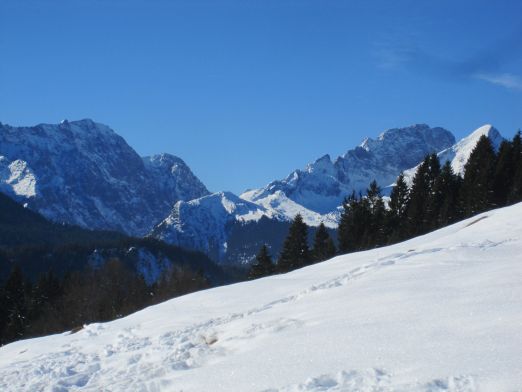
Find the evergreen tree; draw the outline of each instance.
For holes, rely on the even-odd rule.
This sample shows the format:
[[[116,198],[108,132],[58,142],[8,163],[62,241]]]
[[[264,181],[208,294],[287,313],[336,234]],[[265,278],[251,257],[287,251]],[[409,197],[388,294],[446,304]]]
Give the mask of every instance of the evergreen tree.
[[[522,201],[522,141],[520,129],[513,139],[512,143],[513,175],[512,184],[511,182],[508,198],[508,203],[514,203]]]
[[[389,242],[392,243],[399,241],[405,237],[405,227],[406,215],[409,199],[409,190],[404,178],[404,174],[401,172],[397,179],[396,184],[393,188],[390,195],[389,208],[386,214],[386,231],[389,238]]]
[[[336,252],[335,246],[333,241],[330,236],[324,224],[322,222],[318,228],[315,234],[312,255],[315,262],[326,260],[335,256]]]
[[[363,198],[352,193],[352,195],[347,198],[343,204],[343,211],[341,215],[340,222],[338,229],[338,233],[339,249],[341,253],[347,253],[362,249],[367,246],[369,235],[372,225],[372,218],[370,204],[367,198]]]
[[[431,229],[439,228],[454,222],[458,219],[459,215],[458,200],[460,188],[462,180],[459,176],[454,174],[453,170],[449,161],[447,161],[444,165],[439,175],[436,179],[433,188],[432,194],[430,198],[428,210],[433,214],[430,217]]]
[[[385,221],[386,210],[381,194],[381,190],[376,181],[374,179],[367,190],[367,205],[368,210],[366,214],[370,222],[363,245],[365,248],[369,248],[382,245],[386,242]]]
[[[281,272],[287,272],[307,265],[310,261],[310,255],[307,238],[308,234],[308,229],[300,214],[297,214],[291,225],[281,253],[278,262],[278,270]]]
[[[248,279],[255,279],[271,275],[275,272],[275,268],[273,264],[272,259],[269,253],[266,245],[264,244],[260,249],[256,257],[256,261],[252,265],[249,272]]]
[[[4,323],[4,330],[2,334],[4,340],[11,341],[23,337],[27,322],[26,289],[25,282],[20,268],[16,264],[10,274],[6,282],[4,287],[5,303],[6,319]]]
[[[358,203],[358,199],[353,191],[352,194],[344,200],[343,205],[343,211],[340,218],[337,235],[338,239],[339,246],[339,250],[341,254],[352,252],[355,248],[355,240],[354,236],[355,230],[354,211]]]
[[[465,166],[465,172],[462,187],[462,193],[461,200],[463,208],[464,216],[468,217],[487,210],[494,207],[493,194],[493,184],[496,158],[494,150],[489,139],[483,135],[478,141],[469,158]]]
[[[494,171],[493,184],[493,202],[496,207],[498,207],[506,205],[512,186],[515,173],[515,161],[513,155],[513,146],[511,142],[507,141],[503,141],[500,146]]]
[[[414,177],[412,187],[410,191],[410,198],[407,210],[407,235],[412,236],[426,233],[431,227],[430,219],[435,215],[435,212],[429,209],[430,202],[435,181],[440,172],[440,163],[435,153],[427,156],[419,166]]]

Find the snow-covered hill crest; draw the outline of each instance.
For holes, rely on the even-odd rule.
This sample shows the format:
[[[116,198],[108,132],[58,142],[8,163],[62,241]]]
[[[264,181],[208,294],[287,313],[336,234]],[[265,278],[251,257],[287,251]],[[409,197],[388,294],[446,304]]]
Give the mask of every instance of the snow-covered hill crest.
[[[488,212],[434,232],[396,245],[342,256],[286,274],[203,291],[175,299],[112,322],[87,325],[81,331],[16,342],[0,348],[0,390],[5,391],[36,390],[68,390],[97,391],[110,387],[112,391],[146,390],[163,391],[306,391],[311,392],[358,391],[453,392],[488,391],[505,392],[517,390],[522,384],[522,365],[520,361],[522,342],[522,259],[522,204]]]
[[[167,154],[142,159],[123,139],[107,126],[86,119],[78,121],[64,121],[57,125],[43,124],[32,127],[16,127],[0,124],[0,190],[8,194],[54,221],[72,223],[91,228],[114,229],[135,235],[145,235],[155,224],[166,216],[176,201],[200,197],[209,193],[181,159]]]

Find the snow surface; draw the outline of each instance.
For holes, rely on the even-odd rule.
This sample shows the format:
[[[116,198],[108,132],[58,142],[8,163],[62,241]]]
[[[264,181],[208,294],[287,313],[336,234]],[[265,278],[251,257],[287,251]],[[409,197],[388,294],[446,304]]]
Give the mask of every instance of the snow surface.
[[[432,233],[392,246],[338,257],[291,273],[199,292],[168,301],[113,322],[92,324],[73,334],[68,333],[16,342],[0,348],[0,391],[378,391],[516,391],[522,386],[522,204],[488,212]]]

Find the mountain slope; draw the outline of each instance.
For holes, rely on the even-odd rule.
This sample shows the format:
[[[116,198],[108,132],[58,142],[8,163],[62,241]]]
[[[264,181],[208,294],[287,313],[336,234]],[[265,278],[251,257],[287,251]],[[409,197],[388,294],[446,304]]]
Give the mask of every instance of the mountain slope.
[[[77,244],[86,244],[97,242],[115,241],[124,238],[124,235],[116,232],[100,231],[92,231],[75,226],[59,224],[50,222],[39,214],[24,207],[0,192],[0,248],[33,245],[62,245],[74,243]]]
[[[107,126],[87,120],[64,122],[57,125],[43,124],[32,127],[16,127],[0,124],[0,190],[6,193],[52,220],[74,224],[90,228],[118,230],[134,235],[145,235],[154,225],[165,217],[178,199],[190,199],[208,194],[207,190],[181,159],[167,154],[143,159],[119,136]]]
[[[455,143],[454,135],[442,128],[431,128],[423,123],[408,127],[390,129],[384,132],[376,139],[367,138],[359,146],[333,161],[326,155],[310,164],[303,170],[296,170],[285,179],[272,182],[263,188],[250,190],[242,194],[242,198],[266,207],[276,203],[278,212],[292,219],[298,211],[302,213],[307,223],[316,226],[323,220],[334,225],[336,213],[344,198],[353,192],[364,192],[372,180],[376,180],[380,185],[392,183],[400,172],[419,163],[427,153],[437,152],[449,147]]]
[[[478,128],[469,135],[462,139],[452,146],[437,153],[442,166],[448,161],[449,161],[455,174],[464,175],[464,168],[473,150],[482,135],[489,138],[495,150],[497,150],[504,139],[497,129],[491,125],[487,124]],[[405,182],[410,185],[412,184],[418,165],[416,166],[404,171]]]
[[[202,250],[216,260],[222,260],[227,250],[228,233],[235,222],[244,222],[257,221],[262,217],[277,218],[273,212],[253,203],[244,200],[229,192],[219,192],[197,199],[186,202],[182,201],[177,202],[168,216],[154,228],[150,235],[166,242],[192,249]]]
[[[521,258],[516,256],[522,254],[522,203],[513,206],[488,212],[432,233],[392,246],[343,256],[287,274],[199,292],[172,300],[110,323],[88,325],[79,332],[17,342],[0,348],[0,390],[11,391],[50,388],[96,391],[108,386],[114,391],[138,390],[229,391],[454,391],[512,391],[522,385],[522,366],[520,360],[522,313]]]
[[[118,232],[89,230],[76,226],[52,223],[39,214],[24,207],[0,192],[0,284],[8,275],[15,263],[20,267],[25,277],[32,281],[50,270],[60,276],[91,266],[97,268],[109,260],[118,258],[142,276],[148,284],[155,283],[162,273],[173,267],[187,267],[195,271],[201,270],[213,285],[230,281],[222,269],[216,265],[205,254],[187,250],[151,239],[130,238]]]

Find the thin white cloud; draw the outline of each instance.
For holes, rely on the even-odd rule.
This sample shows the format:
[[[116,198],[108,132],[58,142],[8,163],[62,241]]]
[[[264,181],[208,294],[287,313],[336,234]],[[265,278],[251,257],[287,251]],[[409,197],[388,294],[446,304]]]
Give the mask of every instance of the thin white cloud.
[[[480,73],[473,75],[477,78],[488,82],[497,85],[504,87],[509,89],[522,90],[522,79],[520,76],[508,73],[496,74]]]

